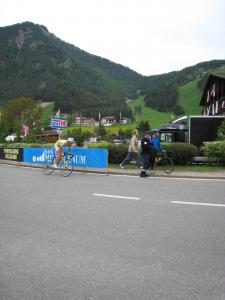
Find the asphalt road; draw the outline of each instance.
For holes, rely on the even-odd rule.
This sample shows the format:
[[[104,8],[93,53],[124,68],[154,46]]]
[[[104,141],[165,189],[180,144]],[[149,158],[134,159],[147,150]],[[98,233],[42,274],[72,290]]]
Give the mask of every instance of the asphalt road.
[[[118,299],[184,300],[188,299],[219,300],[225,299],[225,180],[174,179],[158,178],[142,178],[131,176],[111,176],[76,173],[67,178],[63,178],[56,172],[49,176],[43,175],[40,169],[33,169],[0,165],[0,299],[4,300],[87,299]]]

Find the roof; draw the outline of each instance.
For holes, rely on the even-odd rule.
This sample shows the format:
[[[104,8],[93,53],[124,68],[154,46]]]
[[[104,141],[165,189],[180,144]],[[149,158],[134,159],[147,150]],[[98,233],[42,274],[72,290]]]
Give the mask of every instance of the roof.
[[[212,73],[213,74],[209,74],[208,79],[207,81],[204,89],[202,95],[199,105],[202,106],[204,105],[204,101],[207,96],[207,92],[209,87],[213,84],[219,80],[224,80],[225,83],[225,75],[220,74],[216,74]]]

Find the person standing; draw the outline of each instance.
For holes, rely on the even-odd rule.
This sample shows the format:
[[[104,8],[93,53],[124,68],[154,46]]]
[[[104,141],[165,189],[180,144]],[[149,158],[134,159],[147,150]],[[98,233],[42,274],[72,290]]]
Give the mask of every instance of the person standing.
[[[134,130],[133,135],[131,139],[127,154],[123,161],[120,163],[120,167],[123,169],[125,164],[131,160],[134,157],[136,160],[137,167],[140,168],[141,166],[141,158],[140,154],[138,150],[138,137],[139,135],[138,130]]]
[[[150,166],[150,162],[151,156],[152,146],[151,135],[150,131],[146,131],[144,134],[144,137],[141,142],[141,146],[142,152],[141,150],[143,162],[143,169],[140,174],[140,177],[148,177],[147,172]]]
[[[154,174],[154,170],[155,160],[156,159],[157,153],[162,151],[162,149],[160,141],[160,133],[158,129],[154,129],[151,137],[152,145],[151,157],[150,164],[150,173]]]

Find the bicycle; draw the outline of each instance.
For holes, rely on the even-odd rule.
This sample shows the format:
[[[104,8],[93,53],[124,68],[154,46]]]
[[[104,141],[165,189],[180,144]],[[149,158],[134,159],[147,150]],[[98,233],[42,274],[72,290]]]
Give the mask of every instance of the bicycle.
[[[166,156],[166,151],[164,151],[166,150],[162,151],[160,156],[158,157],[157,158],[155,162],[157,166],[158,165],[162,166],[163,171],[167,174],[171,174],[172,173],[174,169],[174,165],[172,159],[170,157]]]
[[[72,173],[73,169],[73,159],[74,155],[70,153],[64,152],[63,158],[62,159],[57,168],[54,167],[56,158],[57,157],[56,154],[53,155],[50,162],[47,164],[43,170],[44,174],[46,175],[50,175],[55,170],[59,170],[62,177],[67,177]]]

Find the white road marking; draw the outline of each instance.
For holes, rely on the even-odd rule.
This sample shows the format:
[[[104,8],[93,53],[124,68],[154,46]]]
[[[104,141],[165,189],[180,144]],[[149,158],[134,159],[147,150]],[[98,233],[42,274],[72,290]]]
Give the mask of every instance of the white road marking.
[[[207,206],[220,207],[225,207],[225,204],[220,204],[206,203],[190,202],[175,201],[171,201],[171,203],[176,204],[191,205]]]
[[[123,199],[136,200],[140,200],[140,198],[134,197],[121,196],[117,195],[102,194],[98,194],[96,193],[92,195],[102,197],[116,198]]]

